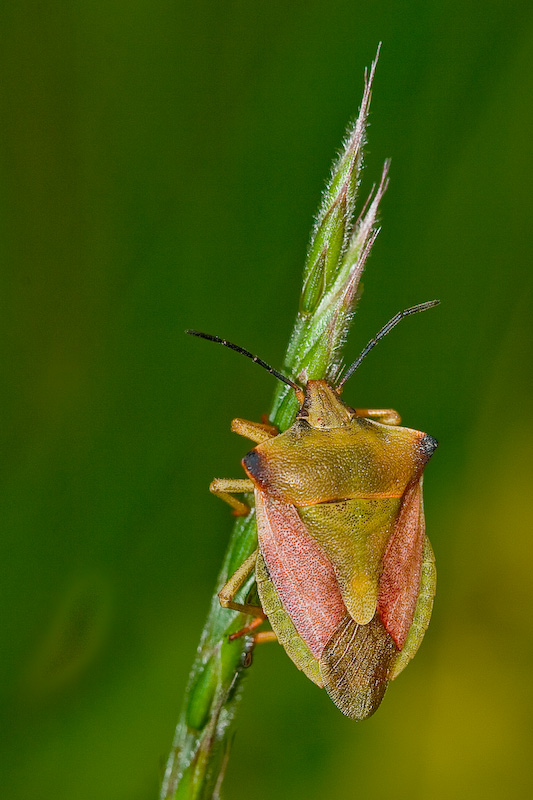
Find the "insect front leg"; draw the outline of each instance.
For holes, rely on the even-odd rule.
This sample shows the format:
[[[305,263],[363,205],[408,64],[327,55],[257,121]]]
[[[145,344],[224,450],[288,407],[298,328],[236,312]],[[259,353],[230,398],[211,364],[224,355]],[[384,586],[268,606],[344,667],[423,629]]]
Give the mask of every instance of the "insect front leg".
[[[250,506],[232,495],[234,493],[242,493],[253,492],[254,488],[252,481],[248,479],[214,479],[211,483],[209,489],[214,494],[232,507],[236,516],[246,516],[250,511]]]
[[[231,424],[231,430],[236,433],[247,438],[256,443],[260,443],[265,441],[278,435],[279,431],[276,427],[266,422],[260,423],[250,421],[239,418],[235,418]]]
[[[354,409],[357,417],[362,417],[371,418],[383,424],[394,425],[400,425],[401,421],[401,418],[397,411],[393,409],[375,409],[361,408],[359,409]]]

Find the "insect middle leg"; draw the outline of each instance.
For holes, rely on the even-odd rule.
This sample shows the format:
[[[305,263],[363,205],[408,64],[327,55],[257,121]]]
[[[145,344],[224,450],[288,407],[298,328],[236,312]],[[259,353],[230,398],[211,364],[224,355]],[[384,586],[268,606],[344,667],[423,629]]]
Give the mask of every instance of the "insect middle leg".
[[[255,616],[250,623],[229,636],[229,640],[232,641],[242,636],[250,633],[262,624],[267,618],[262,608],[248,603],[243,604],[237,603],[233,600],[237,592],[242,586],[247,579],[254,568],[259,551],[257,548],[227,582],[221,590],[218,595],[220,603],[223,608],[228,608]],[[273,641],[278,641],[276,634],[272,631],[265,631],[254,634],[254,644],[263,643]]]
[[[235,516],[246,516],[250,511],[250,506],[232,495],[235,493],[240,493],[253,492],[254,486],[251,480],[247,479],[214,479],[211,483],[209,488],[211,492],[230,505],[234,510]]]
[[[243,585],[253,570],[259,553],[258,547],[243,563],[224,585],[218,594],[219,600],[222,607],[238,611],[242,613],[251,615],[262,621],[267,618],[261,607],[247,603],[242,604],[234,601],[235,595]],[[252,627],[256,627],[261,623],[257,623]]]

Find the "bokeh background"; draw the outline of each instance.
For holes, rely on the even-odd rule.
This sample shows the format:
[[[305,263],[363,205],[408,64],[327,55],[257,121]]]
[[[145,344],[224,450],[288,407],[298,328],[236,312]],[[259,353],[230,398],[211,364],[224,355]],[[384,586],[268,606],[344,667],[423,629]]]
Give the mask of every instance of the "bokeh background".
[[[0,795],[11,800],[155,800],[181,699],[231,524],[227,509],[206,491],[212,476],[238,476],[246,443],[228,431],[232,415],[256,419],[269,408],[274,379],[234,354],[183,336],[185,326],[222,334],[279,366],[294,317],[309,229],[333,155],[361,99],[364,68],[384,41],[375,83],[362,200],[379,177],[384,158],[391,157],[391,183],[382,207],[382,229],[364,277],[365,288],[346,351],[352,359],[382,324],[400,308],[438,296],[441,308],[404,322],[365,362],[344,393],[352,405],[396,407],[407,425],[428,431],[442,442],[425,476],[427,526],[438,560],[439,582],[433,622],[416,660],[391,688],[377,715],[363,724],[350,723],[273,645],[255,653],[225,785],[227,797],[282,798],[523,798],[531,795],[532,710],[532,402],[531,268],[533,72],[533,8],[528,0],[382,0],[196,2],[161,0],[27,1],[1,5],[1,39],[1,402],[0,667]]]

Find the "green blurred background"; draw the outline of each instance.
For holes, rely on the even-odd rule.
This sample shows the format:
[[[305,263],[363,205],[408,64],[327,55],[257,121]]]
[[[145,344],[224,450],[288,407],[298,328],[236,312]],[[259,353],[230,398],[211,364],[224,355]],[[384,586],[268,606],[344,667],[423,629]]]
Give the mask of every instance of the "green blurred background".
[[[405,322],[367,360],[344,392],[352,405],[396,407],[407,425],[428,431],[442,442],[425,475],[427,526],[438,559],[439,585],[432,625],[417,659],[392,687],[378,713],[366,723],[353,724],[272,645],[255,653],[225,786],[227,798],[524,798],[532,795],[532,458],[531,214],[533,90],[533,9],[529,0],[326,2],[171,2],[164,0],[73,2],[26,0],[1,6],[1,157],[0,213],[2,394],[0,745],[1,796],[13,800],[155,800],[187,676],[231,525],[227,509],[206,491],[212,476],[237,477],[247,444],[228,431],[232,415],[256,419],[269,408],[274,380],[237,355],[183,336],[185,326],[222,334],[280,366],[296,308],[308,232],[332,158],[361,99],[364,68],[384,41],[374,89],[362,199],[369,192],[386,157],[392,157],[391,182],[382,206],[382,230],[364,276],[365,290],[346,350],[351,359],[384,322],[401,308],[438,296],[441,308]]]

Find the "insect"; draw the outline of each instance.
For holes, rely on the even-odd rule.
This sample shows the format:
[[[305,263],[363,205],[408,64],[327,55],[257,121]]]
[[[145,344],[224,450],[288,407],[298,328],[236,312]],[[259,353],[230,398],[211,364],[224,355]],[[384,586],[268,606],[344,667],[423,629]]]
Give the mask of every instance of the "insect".
[[[234,418],[231,429],[256,443],[242,460],[247,479],[216,479],[209,489],[232,507],[235,514],[248,514],[251,508],[235,494],[254,492],[259,546],[219,592],[221,606],[254,615],[255,621],[244,630],[249,631],[267,617],[275,635],[297,667],[319,686],[324,687],[336,706],[348,717],[361,720],[371,715],[380,704],[389,680],[395,678],[417,651],[430,620],[436,583],[434,555],[425,531],[422,490],[423,470],[438,444],[431,435],[400,426],[400,417],[393,409],[353,409],[340,400],[341,389],[366,355],[402,318],[437,305],[435,300],[401,311],[383,327],[335,386],[324,380],[309,380],[303,388],[242,348],[218,337],[193,331],[186,332],[222,344],[254,360],[295,391],[300,407],[293,425],[280,434],[273,425]],[[235,594],[254,570],[261,607],[235,602]]]

